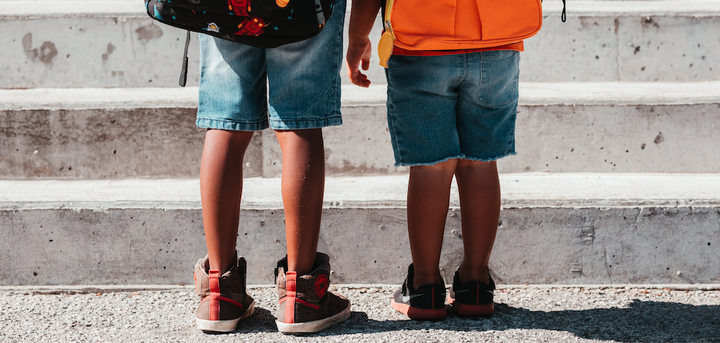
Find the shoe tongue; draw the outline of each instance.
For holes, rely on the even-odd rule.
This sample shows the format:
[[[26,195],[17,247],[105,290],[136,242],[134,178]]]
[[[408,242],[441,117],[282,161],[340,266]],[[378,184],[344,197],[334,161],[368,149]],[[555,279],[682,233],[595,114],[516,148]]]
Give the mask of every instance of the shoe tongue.
[[[210,270],[209,262],[209,258],[207,254],[203,259],[201,263],[201,265],[203,269],[206,273]]]

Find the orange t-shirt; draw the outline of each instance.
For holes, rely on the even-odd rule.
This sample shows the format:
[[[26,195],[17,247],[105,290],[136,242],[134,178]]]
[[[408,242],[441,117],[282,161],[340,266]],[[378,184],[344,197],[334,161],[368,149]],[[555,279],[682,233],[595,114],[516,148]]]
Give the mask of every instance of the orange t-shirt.
[[[488,51],[507,50],[524,51],[524,45],[523,40],[519,42],[505,45],[494,47],[470,49],[454,50],[409,50],[405,49],[395,46],[393,48],[393,55],[416,56],[436,56],[456,54],[474,53],[475,52]]]
[[[455,6],[456,10],[444,13],[448,15],[454,15],[454,31],[451,33],[461,40],[478,40],[482,38],[480,16],[476,0],[455,0]],[[485,51],[507,50],[524,51],[524,46],[523,41],[492,47],[452,50],[408,50],[394,45],[392,55],[418,56],[435,56],[470,53]],[[383,0],[383,21],[385,12],[385,3]],[[440,18],[431,17],[426,19],[433,21]],[[450,9],[446,6],[439,6],[438,9]],[[404,4],[395,4],[394,6],[402,6]],[[447,25],[441,24],[444,29]],[[428,26],[427,21],[423,25]],[[413,9],[411,8],[404,8],[407,10]],[[408,6],[409,2],[404,6]],[[401,7],[395,7],[401,9]]]

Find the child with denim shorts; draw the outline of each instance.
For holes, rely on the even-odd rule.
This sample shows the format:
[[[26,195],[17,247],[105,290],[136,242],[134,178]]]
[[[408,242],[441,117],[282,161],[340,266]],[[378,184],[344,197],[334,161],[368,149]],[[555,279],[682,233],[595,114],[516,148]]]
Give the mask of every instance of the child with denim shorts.
[[[282,188],[288,256],[279,261],[275,271],[279,302],[276,325],[282,333],[316,332],[347,319],[350,314],[350,302],[341,296],[328,292],[330,268],[328,256],[317,252],[324,190],[325,168],[322,128],[341,124],[340,103],[340,71],[342,59],[345,0],[337,0],[332,16],[318,35],[310,39],[274,48],[257,48],[200,34],[200,71],[199,104],[196,125],[207,129],[201,163],[200,180],[203,220],[208,255],[195,265],[195,289],[202,299],[196,314],[196,322],[199,329],[212,332],[233,332],[238,322],[254,313],[254,301],[246,292],[246,260],[237,256],[236,247],[243,180],[243,157],[254,132],[270,127],[274,129],[282,151]]]
[[[449,205],[450,190],[453,177],[457,180],[461,210],[464,257],[454,276],[448,299],[458,314],[468,316],[488,316],[494,313],[493,298],[494,282],[489,274],[488,263],[496,235],[500,209],[500,189],[496,160],[514,153],[514,132],[518,97],[519,53],[523,47],[521,42],[497,47],[462,50],[409,51],[395,46],[385,71],[388,85],[387,113],[396,166],[408,166],[410,171],[407,199],[407,220],[412,259],[405,281],[392,300],[392,307],[413,319],[444,319],[447,314],[445,307],[446,289],[439,268],[445,221]],[[365,87],[371,83],[358,68],[368,69],[371,48],[368,36],[383,0],[353,1],[349,32],[349,49],[347,53],[348,74],[354,84]],[[456,13],[477,13],[477,9],[463,9],[459,0]]]

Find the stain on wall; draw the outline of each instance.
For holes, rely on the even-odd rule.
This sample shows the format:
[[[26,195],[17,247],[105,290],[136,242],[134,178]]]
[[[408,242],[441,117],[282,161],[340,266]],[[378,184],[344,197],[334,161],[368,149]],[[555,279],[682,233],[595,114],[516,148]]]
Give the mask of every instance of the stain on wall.
[[[663,137],[662,132],[660,132],[656,137],[654,140],[654,143],[658,145],[664,141],[664,135]]]
[[[102,59],[103,61],[107,61],[109,56],[110,55],[115,51],[116,47],[112,43],[108,43],[106,53],[102,54]]]
[[[163,32],[161,28],[153,23],[146,25],[142,26],[135,30],[138,35],[138,39],[143,45],[147,44],[151,40],[156,39],[162,36]]]
[[[45,64],[51,64],[54,57],[58,55],[58,51],[54,43],[49,41],[45,41],[39,48],[33,47],[32,40],[32,33],[28,33],[22,38],[22,43],[25,54],[30,60],[34,61],[38,60]]]

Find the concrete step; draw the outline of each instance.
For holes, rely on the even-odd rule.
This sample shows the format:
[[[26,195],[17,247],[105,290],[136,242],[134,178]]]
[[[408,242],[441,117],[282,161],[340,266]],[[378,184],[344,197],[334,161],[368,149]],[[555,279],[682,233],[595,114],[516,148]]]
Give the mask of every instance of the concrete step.
[[[715,133],[720,125],[720,82],[676,83],[618,83],[520,83],[521,96],[516,135],[517,155],[502,159],[499,164],[502,173],[533,171],[573,172],[720,172],[720,157],[715,150],[720,144],[720,137]],[[197,88],[140,88],[136,89],[54,89],[0,90],[0,179],[47,178],[85,179],[198,177],[204,131],[194,127],[197,98]],[[343,90],[344,125],[325,129],[327,169],[328,175],[375,175],[404,173],[407,169],[395,167],[386,120],[385,86],[373,86],[369,90],[347,85]],[[269,130],[257,134],[246,155],[245,176],[279,177],[281,169],[280,149],[273,133]]]
[[[65,0],[11,1],[0,1],[0,46],[5,47],[0,52],[1,88],[155,87],[171,87],[177,85],[185,35],[183,31],[153,22],[145,13],[141,0]],[[523,81],[547,82],[552,81],[685,81],[720,80],[720,61],[712,55],[720,48],[715,32],[720,32],[720,0],[668,0],[664,1],[569,1],[568,22],[563,24],[559,19],[560,1],[545,1],[546,18],[543,30],[535,37],[526,41],[526,49],[521,62]],[[190,58],[190,85],[197,85],[198,58]],[[377,82],[384,82],[383,70],[373,61],[369,76]],[[371,38],[376,42],[380,35],[381,26],[377,24]],[[190,56],[197,56],[197,39],[191,45]]]
[[[503,208],[491,266],[497,282],[507,284],[720,283],[720,258],[716,252],[720,233],[720,174],[526,174],[502,174]],[[189,179],[82,181],[0,181],[0,281],[0,285],[164,284],[186,283],[194,262],[205,254],[198,180]],[[339,283],[399,283],[410,259],[406,230],[405,195],[407,176],[386,176],[354,178],[327,178],[325,204],[319,250],[332,255],[334,279]],[[286,252],[279,178],[247,178],[245,184],[237,249],[253,263],[248,276],[250,284],[272,284],[274,262]],[[441,266],[447,279],[463,258],[457,192],[454,188],[447,220]]]

